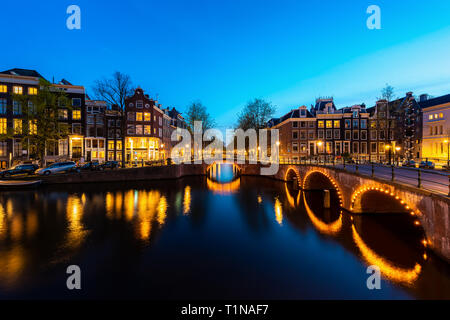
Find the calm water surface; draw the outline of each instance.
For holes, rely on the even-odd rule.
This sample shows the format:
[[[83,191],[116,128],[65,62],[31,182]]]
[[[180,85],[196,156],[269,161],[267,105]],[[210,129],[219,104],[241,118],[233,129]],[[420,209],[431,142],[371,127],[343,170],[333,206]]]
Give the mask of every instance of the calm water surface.
[[[237,180],[198,177],[162,182],[146,182],[47,187],[34,192],[0,192],[0,298],[78,298],[233,299],[297,299],[332,298],[383,299],[450,298],[450,267],[424,248],[422,232],[407,214],[357,216],[353,218],[338,208],[336,195],[332,194],[332,209],[323,209],[323,192],[301,192],[293,190],[288,184],[264,178],[241,177]],[[79,265],[82,271],[82,291],[66,290],[66,267],[73,264]],[[382,275],[381,290],[368,291],[366,267],[374,264],[379,265]],[[215,172],[215,178],[227,171],[224,166],[221,173]]]

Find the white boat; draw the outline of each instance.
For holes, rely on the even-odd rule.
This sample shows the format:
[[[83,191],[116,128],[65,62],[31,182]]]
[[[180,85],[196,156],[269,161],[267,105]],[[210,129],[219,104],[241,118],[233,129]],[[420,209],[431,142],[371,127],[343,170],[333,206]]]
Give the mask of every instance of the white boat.
[[[26,188],[35,187],[41,184],[43,182],[40,180],[29,180],[31,181],[23,180],[0,180],[0,188],[3,189],[7,189]]]

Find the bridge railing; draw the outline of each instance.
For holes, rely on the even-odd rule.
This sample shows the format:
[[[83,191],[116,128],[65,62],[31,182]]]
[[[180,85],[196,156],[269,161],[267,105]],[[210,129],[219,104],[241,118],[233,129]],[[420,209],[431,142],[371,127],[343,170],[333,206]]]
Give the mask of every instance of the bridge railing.
[[[400,167],[392,165],[387,165],[365,161],[358,161],[341,159],[339,162],[332,158],[328,161],[319,159],[302,159],[304,160],[286,161],[280,161],[280,164],[307,165],[313,165],[332,168],[338,168],[348,172],[360,174],[393,182],[398,182],[406,184],[422,189],[449,196],[450,198],[450,175],[445,172],[404,166]]]

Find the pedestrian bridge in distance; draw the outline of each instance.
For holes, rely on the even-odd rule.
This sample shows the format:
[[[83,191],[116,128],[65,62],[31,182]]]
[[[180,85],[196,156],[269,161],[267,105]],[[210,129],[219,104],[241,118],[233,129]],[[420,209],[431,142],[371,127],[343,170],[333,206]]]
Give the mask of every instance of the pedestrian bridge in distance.
[[[290,183],[302,190],[336,190],[342,208],[353,214],[376,213],[388,213],[405,212],[417,218],[416,225],[423,227],[427,238],[425,244],[446,260],[450,262],[450,197],[422,189],[416,186],[380,178],[355,172],[350,172],[344,169],[326,166],[306,164],[280,164],[278,172],[270,177]],[[241,175],[260,175],[261,164],[239,164],[239,171]]]

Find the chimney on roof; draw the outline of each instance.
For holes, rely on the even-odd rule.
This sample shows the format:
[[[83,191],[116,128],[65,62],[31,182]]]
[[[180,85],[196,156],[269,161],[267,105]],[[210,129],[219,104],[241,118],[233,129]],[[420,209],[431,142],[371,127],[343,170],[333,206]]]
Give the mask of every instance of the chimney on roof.
[[[419,98],[420,102],[423,102],[428,100],[429,96],[428,94],[421,94]]]

